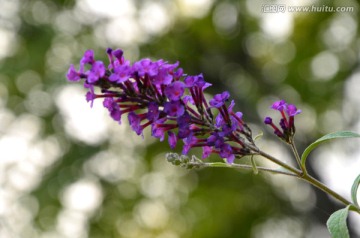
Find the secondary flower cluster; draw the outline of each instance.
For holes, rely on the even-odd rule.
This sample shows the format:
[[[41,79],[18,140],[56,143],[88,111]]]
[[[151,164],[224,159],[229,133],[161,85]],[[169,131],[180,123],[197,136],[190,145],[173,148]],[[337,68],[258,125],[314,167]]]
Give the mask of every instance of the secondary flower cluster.
[[[280,120],[279,124],[281,128],[281,130],[274,124],[271,117],[266,117],[264,121],[264,123],[271,126],[274,130],[274,134],[287,143],[292,143],[292,139],[295,133],[294,116],[302,112],[300,111],[302,110],[297,109],[295,105],[291,104],[287,104],[284,100],[282,100],[274,102],[271,108],[280,112],[282,117]]]
[[[245,155],[256,154],[258,150],[253,141],[251,131],[244,121],[242,113],[232,111],[235,104],[232,100],[228,106],[227,102],[230,96],[228,92],[217,94],[209,101],[205,100],[204,90],[212,84],[205,82],[202,74],[192,76],[184,74],[178,63],[171,64],[163,60],[154,61],[147,58],[137,61],[132,64],[124,58],[122,50],[106,49],[109,60],[108,65],[101,61],[94,60],[94,51],[88,49],[81,59],[79,71],[72,64],[67,74],[68,80],[75,81],[84,80],[84,87],[88,89],[85,99],[93,104],[94,99],[103,98],[103,106],[108,109],[110,116],[121,124],[122,115],[126,114],[130,125],[133,131],[142,136],[145,127],[151,127],[151,135],[163,141],[167,133],[169,146],[174,149],[179,140],[183,141],[182,153],[186,155],[191,148],[198,147],[203,148],[203,158],[207,158],[211,153],[215,153],[226,159],[228,163],[233,163],[234,159]],[[95,94],[95,87],[100,88],[100,92]]]

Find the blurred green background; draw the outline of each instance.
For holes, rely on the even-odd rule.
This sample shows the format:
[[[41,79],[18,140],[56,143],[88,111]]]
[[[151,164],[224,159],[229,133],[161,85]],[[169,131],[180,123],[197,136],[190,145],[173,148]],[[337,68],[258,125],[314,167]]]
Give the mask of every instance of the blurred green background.
[[[341,205],[309,186],[295,179],[265,174],[255,175],[251,172],[220,169],[189,171],[168,164],[163,157],[170,147],[145,134],[145,140],[133,134],[125,123],[120,126],[111,120],[98,101],[91,110],[85,99],[81,85],[67,82],[65,76],[70,63],[77,64],[85,49],[94,49],[97,59],[106,59],[106,47],[123,49],[127,58],[133,61],[143,57],[162,58],[171,62],[180,61],[180,65],[188,75],[203,73],[206,80],[214,85],[207,90],[209,96],[228,89],[236,103],[236,109],[243,111],[245,119],[256,133],[264,130],[264,136],[259,142],[259,147],[291,164],[289,150],[280,143],[261,122],[265,115],[278,116],[268,108],[274,100],[283,99],[296,105],[304,111],[297,119],[297,144],[300,151],[313,140],[325,133],[343,129],[360,131],[358,120],[360,96],[359,69],[360,46],[359,29],[359,4],[354,0],[338,1],[197,0],[103,0],[54,1],[38,0],[0,0],[0,237],[80,238],[121,237],[155,237],[166,238],[189,237],[252,237],[256,238],[281,237],[329,237],[325,225],[327,217]],[[309,166],[312,173],[348,198],[351,182],[359,172],[360,162],[359,142],[333,144],[311,155]],[[317,6],[350,7],[349,12],[264,12],[267,4],[285,4],[289,6]],[[349,223],[352,235],[360,237],[359,220],[351,216]]]

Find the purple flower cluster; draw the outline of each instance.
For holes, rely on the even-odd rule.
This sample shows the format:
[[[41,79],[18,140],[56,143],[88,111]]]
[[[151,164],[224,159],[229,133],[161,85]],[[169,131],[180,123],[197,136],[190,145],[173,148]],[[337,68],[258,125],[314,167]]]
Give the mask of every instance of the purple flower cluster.
[[[267,117],[264,119],[264,123],[271,126],[274,130],[274,134],[276,135],[287,143],[291,143],[293,137],[295,133],[294,116],[302,112],[296,106],[292,104],[287,104],[284,100],[280,100],[273,103],[273,104],[270,109],[278,110],[281,114],[281,118],[279,123],[281,130],[274,124],[271,117]]]
[[[109,64],[105,65],[103,61],[95,61],[93,50],[87,50],[80,61],[80,67],[77,71],[73,65],[70,66],[67,75],[68,80],[75,81],[84,80],[84,87],[88,89],[86,100],[92,103],[96,99],[103,98],[103,106],[108,109],[110,116],[120,124],[122,115],[126,114],[132,130],[138,135],[142,135],[145,128],[150,127],[152,136],[163,141],[166,135],[171,148],[175,149],[178,141],[183,141],[183,154],[187,154],[191,148],[198,147],[203,148],[203,158],[207,158],[211,153],[215,153],[226,159],[228,163],[233,163],[234,159],[245,155],[256,154],[258,150],[253,141],[250,129],[243,120],[241,112],[234,112],[234,101],[227,105],[228,100],[230,96],[228,92],[217,94],[209,102],[205,99],[204,90],[211,85],[205,81],[202,74],[193,76],[184,74],[178,63],[170,64],[163,60],[154,61],[146,58],[132,64],[124,58],[122,50],[107,49]],[[100,88],[100,93],[95,93],[95,88]],[[290,105],[286,107],[291,111]]]

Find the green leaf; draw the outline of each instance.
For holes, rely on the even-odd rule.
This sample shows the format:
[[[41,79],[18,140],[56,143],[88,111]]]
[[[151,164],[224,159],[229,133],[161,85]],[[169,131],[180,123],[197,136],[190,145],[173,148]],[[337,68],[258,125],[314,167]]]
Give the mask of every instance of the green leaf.
[[[333,213],[329,218],[327,222],[327,226],[332,238],[350,238],[346,222],[350,205],[345,208],[339,210]]]
[[[360,184],[360,175],[358,175],[354,182],[352,186],[351,192],[351,196],[354,204],[358,207],[359,207],[359,205],[357,199],[357,191]]]
[[[338,131],[340,132],[336,132],[328,134],[320,138],[308,146],[304,151],[301,157],[301,163],[304,168],[305,166],[306,160],[310,152],[315,149],[318,145],[329,140],[343,138],[355,138],[360,137],[360,134],[348,131]]]

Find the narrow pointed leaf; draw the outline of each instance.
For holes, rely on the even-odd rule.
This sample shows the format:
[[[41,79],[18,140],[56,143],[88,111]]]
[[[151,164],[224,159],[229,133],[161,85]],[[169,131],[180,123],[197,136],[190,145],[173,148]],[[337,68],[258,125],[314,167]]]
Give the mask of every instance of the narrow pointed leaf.
[[[318,145],[329,140],[343,138],[355,138],[360,137],[360,134],[348,131],[338,131],[340,132],[336,132],[328,134],[320,138],[308,146],[304,151],[301,157],[301,163],[304,168],[305,166],[306,160],[310,152],[315,149]]]
[[[359,207],[358,201],[357,198],[357,193],[360,183],[360,175],[358,175],[354,182],[352,186],[351,193],[352,199],[354,204],[358,207]]]
[[[351,206],[346,206],[348,207],[339,210],[333,213],[329,218],[327,222],[327,226],[332,238],[350,238],[347,226],[346,221],[348,215],[349,207]]]

